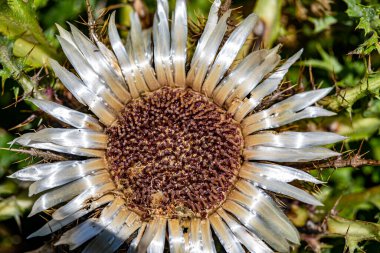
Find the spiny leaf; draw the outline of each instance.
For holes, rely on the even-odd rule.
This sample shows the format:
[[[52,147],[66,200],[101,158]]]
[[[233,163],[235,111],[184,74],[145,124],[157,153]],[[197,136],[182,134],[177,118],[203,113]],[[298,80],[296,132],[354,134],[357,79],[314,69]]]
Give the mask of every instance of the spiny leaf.
[[[340,199],[338,204],[336,208],[340,216],[351,219],[354,219],[356,214],[359,210],[364,210],[369,209],[373,207],[373,205],[380,209],[380,186],[376,186],[358,193],[353,193],[345,195]]]
[[[35,10],[33,8],[33,1],[13,0],[9,0],[7,1],[0,1],[0,33],[1,33],[9,38],[15,38],[20,37],[25,40],[37,47],[41,47],[41,51],[42,50],[52,58],[56,58],[56,54],[55,49],[51,47],[38,23]],[[21,57],[26,55],[15,55]]]
[[[350,253],[354,253],[356,249],[359,249],[359,243],[363,241],[370,240],[374,240],[380,242],[380,224],[370,222],[360,221],[355,221],[346,219],[336,216],[331,216],[327,219],[328,233],[340,236],[345,237],[346,241],[346,245],[348,248]]]
[[[351,54],[355,54],[366,55],[370,54],[373,50],[377,50],[380,54],[379,38],[380,30],[380,5],[376,4],[373,4],[369,6],[362,5],[360,0],[344,0],[348,7],[346,13],[351,17],[357,20],[358,24],[356,29],[360,29],[364,31],[364,35],[368,35],[371,36],[364,41],[358,48],[351,52]]]
[[[321,104],[334,111],[339,111],[343,109],[348,109],[352,107],[355,102],[364,97],[368,95],[377,96],[379,95],[380,85],[380,73],[376,73],[364,78],[358,85],[352,88],[343,89],[339,91],[337,95],[330,96],[320,101],[320,105]]]
[[[5,71],[11,75],[13,79],[17,81],[22,87],[25,93],[35,92],[35,96],[43,98],[44,96],[37,89],[38,84],[27,75],[25,73],[22,66],[19,61],[13,57],[10,51],[11,50],[10,41],[0,35],[0,62],[3,68],[3,71]]]
[[[331,16],[326,16],[322,18],[316,18],[310,17],[309,20],[310,21],[314,24],[314,33],[319,33],[322,31],[329,29],[331,25],[337,23],[337,19]]]
[[[25,33],[29,38],[32,42],[36,42],[40,43],[44,45],[49,45],[45,38],[36,18],[36,14],[32,6],[32,1],[13,0],[9,0],[1,4],[0,27],[0,31],[5,34],[11,37]]]

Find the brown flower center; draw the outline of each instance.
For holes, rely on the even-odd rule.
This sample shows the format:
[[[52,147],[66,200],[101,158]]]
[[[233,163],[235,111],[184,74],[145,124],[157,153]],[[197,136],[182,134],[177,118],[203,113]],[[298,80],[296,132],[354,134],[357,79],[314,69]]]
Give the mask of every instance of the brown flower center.
[[[240,168],[242,160],[243,139],[239,124],[234,121],[230,115],[200,94],[188,89],[166,87],[134,100],[126,105],[125,109],[120,113],[117,123],[106,130],[109,137],[107,152],[108,165],[114,180],[120,190],[124,193],[126,202],[130,208],[146,218],[156,215],[162,215],[168,217],[205,217],[222,204],[233,185]]]

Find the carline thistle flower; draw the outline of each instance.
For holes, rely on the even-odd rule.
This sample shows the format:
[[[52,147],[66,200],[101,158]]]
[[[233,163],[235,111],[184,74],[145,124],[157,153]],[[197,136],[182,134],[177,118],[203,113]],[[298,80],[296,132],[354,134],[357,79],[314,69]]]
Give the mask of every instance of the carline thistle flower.
[[[278,47],[251,52],[232,70],[232,64],[258,19],[254,14],[248,16],[223,43],[231,10],[219,17],[220,0],[214,1],[205,28],[198,42],[192,59],[187,59],[187,14],[185,0],[178,0],[170,23],[167,0],[159,0],[152,30],[143,30],[136,14],[131,14],[131,29],[125,47],[119,36],[115,23],[115,13],[111,15],[108,32],[111,50],[98,40],[94,43],[73,26],[69,32],[60,27],[58,39],[65,53],[78,75],[73,74],[51,59],[51,66],[57,76],[78,101],[89,108],[95,116],[82,113],[50,101],[30,99],[40,109],[74,128],[48,128],[18,137],[13,142],[24,146],[64,153],[78,158],[72,160],[32,165],[14,173],[11,177],[32,182],[29,189],[30,196],[42,193],[33,206],[30,216],[51,208],[56,208],[50,221],[29,237],[43,236],[57,231],[79,219],[83,222],[69,228],[55,244],[67,244],[71,251],[81,246],[84,252],[114,252],[128,240],[128,252],[164,252],[167,237],[170,252],[216,252],[214,240],[218,240],[227,252],[287,252],[300,240],[298,232],[267,191],[287,196],[312,205],[322,205],[314,196],[288,183],[295,180],[322,183],[305,172],[281,164],[325,159],[339,154],[320,146],[344,140],[343,136],[322,132],[275,132],[277,128],[301,119],[330,116],[334,113],[312,105],[328,94],[332,89],[320,89],[297,94],[260,111],[255,110],[264,98],[276,90],[291,65],[300,57],[302,50],[281,64]]]

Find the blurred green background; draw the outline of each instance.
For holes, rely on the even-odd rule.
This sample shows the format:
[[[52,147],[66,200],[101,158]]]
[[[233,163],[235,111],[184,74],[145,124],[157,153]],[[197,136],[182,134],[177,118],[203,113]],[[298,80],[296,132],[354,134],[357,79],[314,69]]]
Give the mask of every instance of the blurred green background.
[[[238,23],[240,19],[255,11],[262,19],[262,27],[256,31],[256,39],[250,47],[268,47],[282,43],[281,55],[285,58],[304,47],[302,58],[291,70],[283,87],[292,87],[291,92],[334,86],[336,93],[319,103],[339,114],[327,119],[309,120],[298,123],[292,129],[332,131],[350,137],[343,143],[336,144],[333,148],[344,154],[339,161],[333,161],[338,168],[314,169],[310,172],[327,183],[319,187],[304,185],[307,189],[314,190],[325,206],[317,209],[291,200],[283,200],[288,214],[301,232],[302,244],[294,248],[294,252],[380,252],[380,168],[375,160],[380,160],[380,101],[379,97],[380,81],[380,46],[379,42],[380,26],[380,4],[376,1],[345,0],[341,1],[320,0],[314,1],[304,0],[272,1],[234,0],[230,6],[235,9],[233,23]],[[56,126],[60,123],[51,119],[23,100],[32,91],[46,98],[59,101],[72,107],[82,109],[62,85],[56,83],[45,63],[47,58],[51,57],[65,63],[65,59],[55,37],[57,33],[56,23],[67,27],[66,21],[72,22],[88,33],[85,23],[87,19],[86,6],[84,0],[0,0],[0,72],[1,82],[0,105],[0,198],[0,252],[22,252],[40,249],[33,252],[53,252],[51,247],[54,237],[26,240],[26,236],[41,226],[49,218],[46,214],[26,218],[34,200],[27,197],[27,185],[8,179],[8,175],[28,164],[35,162],[38,158],[7,150],[9,141],[23,132],[45,126]],[[102,25],[107,18],[106,11],[117,9],[119,28],[126,35],[129,25],[128,13],[134,9],[139,13],[145,26],[150,26],[155,8],[155,0],[139,1],[91,0],[98,23],[97,30],[99,34],[106,35]],[[189,18],[193,21],[190,44],[197,39],[197,34],[204,24],[211,2],[206,0],[188,0]],[[172,9],[175,1],[170,1]]]

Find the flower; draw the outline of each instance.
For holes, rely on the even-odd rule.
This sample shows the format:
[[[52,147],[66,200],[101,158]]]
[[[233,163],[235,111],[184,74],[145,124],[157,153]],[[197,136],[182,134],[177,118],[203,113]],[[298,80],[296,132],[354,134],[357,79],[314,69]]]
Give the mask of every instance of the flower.
[[[159,0],[152,30],[142,30],[137,14],[131,14],[131,31],[125,48],[115,27],[115,14],[111,15],[108,30],[112,51],[99,40],[94,43],[73,26],[69,32],[60,27],[58,38],[67,57],[77,72],[78,77],[51,59],[51,66],[59,78],[81,104],[89,107],[95,117],[46,100],[30,99],[40,109],[74,128],[48,128],[16,138],[13,142],[24,146],[69,154],[72,160],[32,165],[14,173],[11,177],[27,181],[34,181],[29,188],[29,195],[44,193],[34,203],[30,216],[57,206],[51,220],[29,237],[44,236],[54,232],[79,219],[83,222],[65,231],[56,244],[68,244],[71,250],[87,243],[83,248],[83,252],[114,252],[129,238],[133,239],[129,246],[131,252],[163,252],[167,233],[171,252],[216,252],[212,230],[227,252],[245,252],[242,245],[250,252],[288,252],[292,244],[298,244],[300,239],[296,229],[266,191],[288,196],[312,205],[322,205],[317,199],[308,193],[289,184],[293,180],[322,183],[305,172],[281,164],[325,159],[339,154],[320,146],[344,140],[340,135],[322,132],[275,132],[274,129],[301,119],[333,115],[334,113],[312,105],[329,93],[331,89],[314,90],[294,95],[263,110],[255,110],[264,98],[276,90],[291,65],[300,57],[302,50],[280,65],[279,47],[254,51],[244,58],[235,68],[230,67],[259,18],[253,14],[247,17],[223,43],[231,10],[218,17],[220,0],[214,1],[204,30],[191,60],[187,58],[187,17],[185,0],[178,0],[170,23],[167,0]]]

